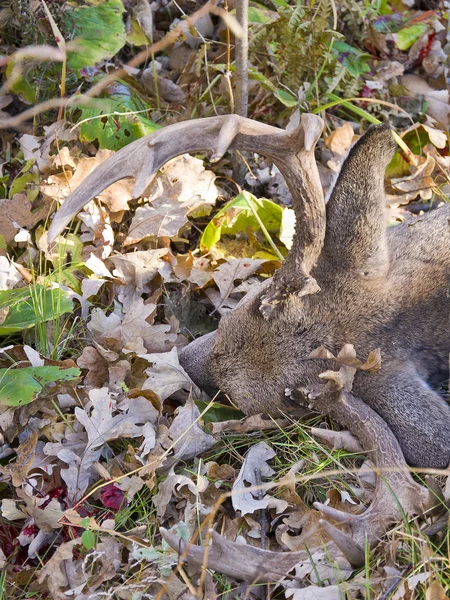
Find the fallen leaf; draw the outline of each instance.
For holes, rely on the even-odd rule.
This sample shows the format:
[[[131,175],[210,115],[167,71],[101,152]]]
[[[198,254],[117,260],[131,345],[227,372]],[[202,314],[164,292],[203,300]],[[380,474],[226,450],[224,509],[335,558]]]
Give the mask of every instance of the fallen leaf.
[[[325,146],[335,153],[342,156],[346,154],[348,149],[351,145],[355,136],[353,129],[349,123],[345,123],[343,126],[339,127],[329,136],[325,140]]]
[[[260,478],[273,476],[275,471],[266,463],[276,455],[275,451],[264,442],[260,442],[250,448],[234,484],[232,490],[232,503],[235,511],[240,511],[241,515],[252,514],[257,510],[268,508],[275,508],[277,513],[281,512],[287,508],[288,504],[286,501],[280,500],[273,497],[258,489],[251,489],[262,485]],[[258,499],[259,495],[264,497]]]
[[[62,174],[51,175],[40,187],[42,193],[47,197],[62,203],[82,182],[93,170],[114,154],[113,150],[101,149],[96,152],[96,157],[84,157],[79,160],[77,165],[73,174],[67,168]],[[131,192],[134,183],[129,179],[116,182],[104,190],[98,197],[110,212],[116,212],[129,209],[128,202],[132,199]],[[95,201],[92,201],[88,204],[93,205]]]
[[[266,419],[260,414],[255,414],[240,420],[232,420],[215,422],[211,423],[212,431],[214,435],[226,431],[231,432],[244,433],[252,431],[259,431],[275,429],[286,427],[289,424],[289,420],[277,419]]]
[[[363,448],[356,437],[348,431],[336,431],[314,427],[310,429],[313,436],[331,443],[333,450],[337,450],[342,448],[349,452],[355,453],[362,452]]]
[[[151,250],[139,251],[110,257],[110,261],[114,264],[115,268],[113,275],[126,285],[132,284],[139,293],[147,290],[147,285],[161,270],[165,263],[163,259],[168,253],[168,249],[155,249]]]
[[[216,442],[215,438],[211,435],[205,433],[201,427],[200,413],[191,396],[190,395],[184,406],[179,408],[175,417],[169,429],[169,433],[174,443],[174,457],[181,459],[188,460],[197,456],[210,449]]]
[[[100,497],[104,507],[116,512],[126,507],[127,503],[123,490],[116,486],[115,484],[111,483],[102,488],[100,492]]]
[[[401,83],[414,95],[423,95],[428,104],[427,113],[435,119],[443,129],[447,129],[449,125],[449,114],[450,110],[449,105],[449,94],[448,90],[436,90],[429,85],[424,79],[416,75],[406,75],[401,78]]]
[[[153,325],[148,322],[149,319],[153,321],[156,308],[155,304],[145,304],[142,298],[138,296],[132,302],[125,314],[112,313],[106,317],[104,310],[97,308],[91,312],[91,319],[87,326],[95,340],[106,347],[110,346],[109,340],[115,340],[119,343],[110,349],[119,349],[127,352],[134,352],[141,355],[147,352],[162,352],[170,350],[176,345],[181,344],[186,341],[183,337],[171,332],[171,326],[166,324]]]
[[[431,583],[426,592],[426,600],[449,600],[445,590],[439,582],[435,580]]]
[[[100,458],[104,445],[109,441],[129,437],[133,438],[152,434],[149,430],[149,424],[156,421],[159,412],[143,397],[126,399],[119,406],[106,388],[90,390],[89,395],[93,409],[76,407],[75,414],[78,423],[65,433],[64,443],[47,443],[44,448],[44,453],[48,456],[56,456],[68,465],[67,469],[61,469],[61,476],[67,485],[69,498],[74,501],[79,500],[96,475],[93,466]]]
[[[234,282],[238,280],[244,280],[256,273],[267,260],[261,259],[232,259],[223,263],[216,269],[212,273],[212,277],[219,288],[221,299],[224,300],[232,293],[235,286]]]
[[[188,216],[203,216],[209,214],[218,194],[215,184],[215,176],[212,172],[205,169],[202,161],[186,154],[162,168],[162,172],[152,185],[147,204],[138,208],[132,221],[123,245],[127,246],[148,238],[175,238],[188,222]]]
[[[143,385],[143,390],[151,390],[160,397],[162,402],[171,395],[181,389],[197,389],[195,385],[179,363],[177,348],[173,348],[170,352],[140,355],[140,357],[151,363],[151,367],[146,370],[147,379]]]
[[[176,502],[187,494],[181,492],[182,488],[186,487],[191,494],[195,497],[197,497],[199,492],[200,491],[192,480],[185,475],[177,474],[172,469],[159,486],[157,494],[153,498],[153,502],[156,508],[157,514],[160,518],[164,517],[168,505],[173,498]]]
[[[40,221],[48,217],[50,210],[50,204],[43,204],[34,211],[32,204],[25,194],[21,193],[17,193],[10,199],[0,199],[0,233],[4,238],[7,244],[13,245],[15,236],[20,228],[31,229]]]
[[[343,600],[343,598],[350,600],[357,598],[358,593],[362,586],[355,584],[350,584],[346,585],[335,585],[322,587],[314,586],[309,586],[298,589],[292,589],[292,588],[285,590],[286,597],[295,600]]]

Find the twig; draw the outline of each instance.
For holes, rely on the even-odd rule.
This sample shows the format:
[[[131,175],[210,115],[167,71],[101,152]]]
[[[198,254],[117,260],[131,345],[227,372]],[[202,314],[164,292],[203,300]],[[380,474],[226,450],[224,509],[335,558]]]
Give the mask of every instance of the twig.
[[[236,7],[236,17],[238,22],[242,29],[242,35],[240,39],[236,39],[235,54],[235,98],[235,113],[243,117],[247,117],[248,111],[248,0],[237,0]],[[237,154],[232,160],[233,166],[233,177],[239,185],[243,185],[245,178],[245,165]]]
[[[83,105],[86,105],[87,98],[97,97],[108,85],[121,78],[127,75],[127,67],[138,67],[154,54],[163,50],[175,42],[184,32],[190,28],[200,19],[210,12],[223,18],[232,31],[238,36],[241,34],[241,29],[234,18],[229,15],[225,10],[216,6],[217,0],[209,0],[204,6],[172,30],[167,33],[162,39],[139,53],[123,67],[104,77],[94,85],[82,96],[73,96],[69,98],[65,98],[51,99],[29,109],[14,117],[0,119],[0,129],[14,128],[23,122],[40,114],[46,111],[57,108],[65,107],[70,104],[76,102],[80,104],[80,100],[84,98]]]

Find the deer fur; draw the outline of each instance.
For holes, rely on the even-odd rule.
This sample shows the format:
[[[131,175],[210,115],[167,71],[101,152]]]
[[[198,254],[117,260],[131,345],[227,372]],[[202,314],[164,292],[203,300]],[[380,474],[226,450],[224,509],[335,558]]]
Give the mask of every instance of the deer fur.
[[[318,375],[330,368],[330,361],[308,357],[315,348],[323,346],[336,355],[345,343],[353,344],[359,357],[364,358],[374,349],[381,348],[381,367],[376,374],[358,370],[352,390],[385,420],[395,435],[409,465],[425,467],[446,467],[450,461],[450,408],[436,390],[448,380],[449,338],[448,294],[450,257],[448,226],[450,205],[445,206],[396,226],[387,228],[385,204],[384,174],[396,148],[388,126],[371,127],[351,150],[342,168],[326,208],[326,228],[324,244],[319,258],[311,273],[320,287],[320,292],[299,297],[293,293],[277,307],[277,314],[266,320],[259,309],[263,292],[222,318],[217,332],[196,340],[181,352],[181,363],[197,384],[211,393],[217,388],[228,394],[244,413],[292,413],[297,404],[285,393],[287,389],[318,384]]]

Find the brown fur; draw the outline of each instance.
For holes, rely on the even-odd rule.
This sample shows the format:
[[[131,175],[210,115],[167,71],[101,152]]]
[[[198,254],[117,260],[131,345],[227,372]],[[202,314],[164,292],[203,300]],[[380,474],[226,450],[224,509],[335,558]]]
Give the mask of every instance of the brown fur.
[[[318,374],[332,367],[329,361],[308,358],[311,351],[322,345],[336,355],[344,344],[353,344],[360,359],[365,359],[371,350],[381,348],[381,369],[373,374],[360,371],[356,374],[353,391],[384,418],[397,438],[408,462],[414,466],[445,467],[450,463],[450,408],[436,391],[448,378],[449,338],[448,277],[450,254],[448,227],[450,204],[397,226],[386,228],[384,173],[396,147],[388,127],[378,126],[370,129],[353,148],[345,162],[328,203],[325,241],[321,255],[312,272],[321,289],[320,293],[299,297],[291,294],[270,319],[265,319],[259,309],[262,292],[255,298],[246,302],[222,319],[217,332],[195,341],[181,353],[181,362],[196,383],[210,392],[216,387],[228,394],[246,414],[291,412],[297,407],[284,390],[318,383]]]

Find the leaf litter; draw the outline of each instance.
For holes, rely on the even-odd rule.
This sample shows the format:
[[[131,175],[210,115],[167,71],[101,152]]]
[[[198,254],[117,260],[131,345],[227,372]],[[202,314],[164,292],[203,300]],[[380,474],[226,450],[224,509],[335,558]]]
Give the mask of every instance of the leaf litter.
[[[442,514],[428,516],[414,531],[418,546],[408,545],[408,534],[400,528],[389,535],[365,571],[352,568],[346,561],[329,561],[323,547],[327,540],[319,524],[320,513],[312,507],[315,499],[354,515],[369,505],[374,489],[374,473],[354,435],[331,428],[328,420],[314,415],[300,424],[288,418],[274,421],[262,415],[230,418],[230,407],[210,401],[193,383],[178,361],[178,350],[207,326],[210,332],[224,314],[271,276],[280,262],[237,192],[228,186],[232,169],[226,160],[212,169],[206,160],[186,155],[168,163],[140,198],[132,198],[132,181],[115,182],[85,208],[58,254],[46,255],[48,265],[38,273],[39,285],[47,285],[48,267],[60,272],[59,288],[70,289],[74,328],[60,338],[51,338],[56,324],[45,318],[43,328],[51,343],[38,347],[31,332],[4,342],[0,370],[15,375],[20,389],[9,396],[21,399],[10,406],[0,388],[0,563],[16,598],[22,588],[29,597],[96,599],[116,595],[121,598],[215,598],[230,594],[234,585],[241,597],[260,598],[258,587],[239,588],[235,580],[188,566],[179,569],[179,556],[159,534],[163,526],[181,540],[208,543],[209,527],[245,547],[285,551],[311,550],[310,561],[296,564],[291,574],[281,574],[275,593],[282,597],[297,599],[359,597],[446,599],[445,579],[439,575],[443,560],[435,562],[423,528],[436,526],[434,544],[443,543]],[[391,14],[365,15],[361,24],[372,69],[364,68],[354,47],[346,44],[333,72],[321,78],[343,98],[356,95],[398,103],[413,119],[386,105],[380,114],[391,119],[415,157],[413,164],[399,150],[388,170],[387,187],[391,221],[400,221],[448,196],[448,92],[445,82],[446,42],[442,15],[434,10],[423,12],[392,2]],[[82,117],[93,118],[77,128],[65,120],[17,134],[18,157],[2,156],[0,238],[0,289],[8,294],[32,284],[45,239],[42,224],[95,167],[132,138],[157,127],[148,117],[105,116],[104,108],[81,108]],[[125,28],[120,0],[77,8],[74,33],[78,51],[69,54],[72,76],[98,77],[97,57],[107,61],[105,69],[117,68],[112,57],[124,44],[147,44],[154,25],[159,36],[173,16],[161,1],[132,3]],[[192,95],[206,66],[191,33],[140,75],[141,92],[158,97],[159,109],[148,113],[162,124],[189,118]],[[266,227],[282,255],[291,246],[294,227],[290,199],[277,170],[260,158],[251,156],[249,181]],[[324,141],[319,144],[318,161],[325,190],[362,129],[349,112],[330,111]],[[251,88],[254,104],[257,119],[261,105],[269,122],[285,126],[296,111],[278,109],[293,106],[289,86],[279,89],[261,72],[257,73],[262,86]],[[129,80],[110,89],[110,107],[140,111],[135,72],[129,68]],[[84,19],[103,35],[102,18],[117,35],[103,47],[83,37]],[[27,103],[27,82],[43,80],[38,67],[22,73],[10,93]],[[253,23],[277,23],[277,12],[252,6]],[[380,368],[376,355],[364,366],[353,355],[338,356],[342,364],[371,369]],[[224,28],[206,17],[202,36],[224,36]],[[269,73],[271,66],[254,55],[255,69]],[[303,98],[305,80],[292,84],[294,95]],[[9,299],[0,326],[15,314]],[[355,92],[348,77],[353,68],[361,85]],[[205,101],[195,103],[200,117],[210,113]],[[31,393],[21,380],[33,375]],[[38,379],[33,369],[53,369]],[[17,31],[17,14],[6,16]],[[450,493],[447,480],[443,499],[448,505]],[[224,569],[233,557],[223,554]],[[75,377],[56,376],[70,370]],[[338,477],[326,472],[338,468]],[[370,103],[359,105],[370,112]]]

